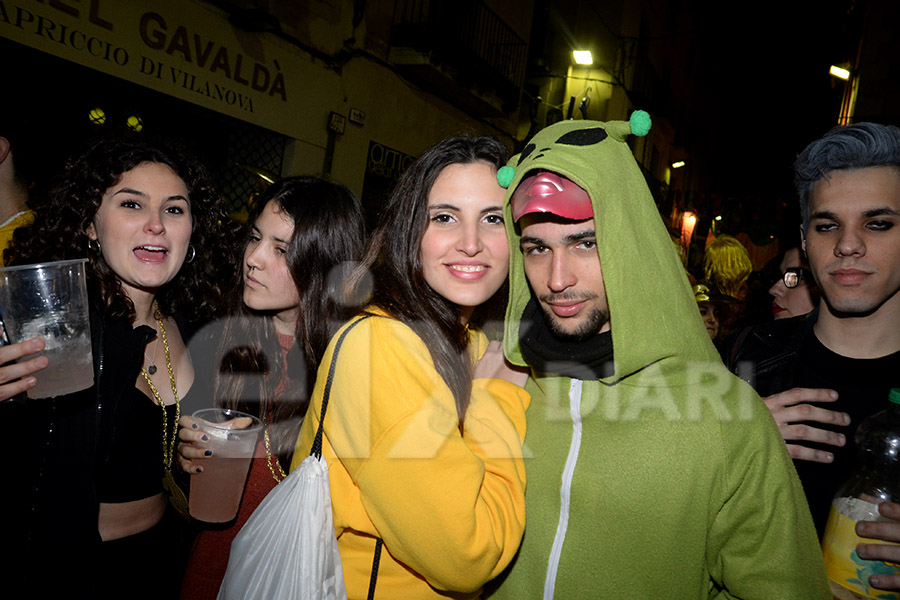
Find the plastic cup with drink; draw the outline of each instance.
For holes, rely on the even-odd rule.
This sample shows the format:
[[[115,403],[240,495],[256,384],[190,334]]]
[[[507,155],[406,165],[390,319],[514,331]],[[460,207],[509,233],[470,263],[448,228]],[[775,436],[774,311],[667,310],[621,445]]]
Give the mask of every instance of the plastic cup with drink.
[[[37,376],[37,384],[27,391],[28,398],[35,399],[56,397],[86,389],[93,384],[93,367],[90,326],[85,279],[86,258],[4,268],[0,269],[0,326],[6,343],[17,343],[36,337],[43,337],[46,347],[40,354],[48,357],[50,365]],[[22,358],[26,361],[34,356]]]
[[[207,435],[209,441],[205,443],[214,454],[203,462],[203,472],[191,474],[189,509],[191,516],[198,520],[213,523],[224,523],[234,519],[239,508],[250,465],[263,424],[257,417],[231,409],[209,408],[196,411],[192,415],[200,431]]]

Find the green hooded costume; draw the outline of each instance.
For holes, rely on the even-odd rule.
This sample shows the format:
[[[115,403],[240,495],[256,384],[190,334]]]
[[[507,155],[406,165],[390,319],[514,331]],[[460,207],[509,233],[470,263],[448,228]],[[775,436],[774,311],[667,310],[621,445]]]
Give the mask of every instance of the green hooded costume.
[[[518,227],[512,219],[509,198],[525,176],[538,170],[555,172],[575,182],[590,194],[610,316],[614,370],[607,378],[581,380],[533,370],[526,389],[532,394],[525,447],[527,476],[525,536],[518,555],[506,573],[494,582],[491,598],[530,599],[538,598],[719,599],[830,599],[818,543],[797,475],[771,415],[750,387],[727,372],[706,332],[686,276],[626,139],[629,133],[647,134],[650,117],[638,110],[629,122],[564,121],[542,130],[498,175],[509,188],[505,216],[511,247],[510,298],[506,318],[504,350],[511,363],[525,366],[519,328],[532,295],[524,272]]]

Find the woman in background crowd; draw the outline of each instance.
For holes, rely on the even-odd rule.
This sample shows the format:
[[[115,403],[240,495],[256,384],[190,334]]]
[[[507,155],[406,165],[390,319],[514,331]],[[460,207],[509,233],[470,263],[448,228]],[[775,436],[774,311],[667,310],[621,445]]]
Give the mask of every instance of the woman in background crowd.
[[[778,278],[769,290],[769,294],[774,297],[772,304],[772,314],[775,320],[805,315],[812,311],[818,303],[819,292],[801,249],[795,246],[788,249],[780,260]]]
[[[284,478],[316,378],[316,370],[332,334],[351,314],[340,292],[345,268],[361,258],[365,244],[364,217],[359,201],[346,187],[314,177],[288,177],[275,182],[260,195],[249,220],[241,268],[233,281],[229,304],[230,318],[196,338],[210,349],[215,362],[205,368],[214,387],[206,397],[215,399],[217,405],[259,416],[265,428],[252,462],[238,516],[226,529],[204,529],[197,535],[180,595],[186,600],[215,599],[227,566],[231,541],[269,491]],[[183,470],[202,478],[203,461],[212,454],[195,429],[191,417],[182,417],[180,463]]]
[[[721,339],[721,334],[720,321],[724,319],[728,313],[728,297],[717,293],[707,285],[702,283],[699,283],[692,286],[693,290],[700,314],[709,335],[713,342],[717,344]]]
[[[722,294],[733,299],[728,314],[719,317],[720,336],[726,336],[744,326],[745,301],[749,292],[748,279],[753,271],[753,266],[747,250],[736,238],[728,235],[721,235],[712,241],[706,249],[703,262],[703,279]]]

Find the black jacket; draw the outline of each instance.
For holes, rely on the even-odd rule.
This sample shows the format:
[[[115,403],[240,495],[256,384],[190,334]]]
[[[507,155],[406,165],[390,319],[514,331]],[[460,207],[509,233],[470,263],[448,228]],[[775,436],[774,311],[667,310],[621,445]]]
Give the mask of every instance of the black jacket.
[[[721,355],[728,369],[749,383],[762,398],[767,396],[793,388],[799,349],[807,336],[811,335],[818,316],[818,308],[806,315],[774,321],[745,328],[725,344]]]
[[[99,545],[97,479],[102,464],[109,459],[109,450],[113,436],[127,434],[117,430],[116,413],[119,399],[135,385],[143,361],[144,347],[156,332],[146,325],[134,329],[128,319],[106,320],[93,310],[90,319],[95,384],[91,388],[61,397],[36,400],[18,399],[0,404],[0,422],[17,425],[14,435],[2,437],[0,459],[8,476],[0,504],[7,526],[0,554],[6,572],[12,576],[13,590],[20,584],[32,590],[39,584],[42,597],[64,597],[77,590],[82,595],[93,596],[93,582],[103,570],[96,567],[95,553]],[[33,579],[34,565],[51,565],[53,574],[38,583]],[[187,338],[181,319],[177,319],[182,335]]]

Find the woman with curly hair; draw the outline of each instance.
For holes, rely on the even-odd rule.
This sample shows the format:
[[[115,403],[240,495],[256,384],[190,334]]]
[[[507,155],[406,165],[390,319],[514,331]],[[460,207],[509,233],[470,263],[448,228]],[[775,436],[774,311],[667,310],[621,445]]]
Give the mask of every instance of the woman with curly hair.
[[[216,315],[223,296],[222,284],[234,267],[226,212],[205,168],[171,148],[130,141],[100,141],[70,165],[47,203],[37,204],[34,226],[16,232],[10,254],[13,265],[88,257],[86,268],[95,374],[93,388],[67,396],[19,403],[16,418],[28,438],[21,441],[29,460],[12,481],[25,513],[20,523],[24,560],[36,565],[51,559],[60,568],[42,585],[79,591],[96,598],[127,596],[172,597],[177,590],[190,537],[188,521],[177,516],[185,500],[173,471],[176,433],[182,399],[190,394],[195,374],[185,342],[196,325]]]
[[[259,417],[266,428],[252,461],[238,515],[228,527],[206,528],[195,539],[180,596],[186,600],[215,600],[227,567],[231,542],[263,498],[282,480],[289,468],[298,432],[316,379],[316,371],[333,332],[352,315],[353,306],[348,306],[341,292],[344,271],[362,257],[365,244],[364,216],[360,203],[347,187],[315,177],[297,176],[279,179],[259,196],[247,224],[242,267],[236,271],[229,297],[229,317],[194,336],[198,344],[204,343],[213,350],[205,354],[216,363],[207,367],[213,387],[205,399],[213,399],[217,406],[236,409]],[[212,454],[190,416],[181,418],[179,462],[182,469],[203,478],[204,461]]]

